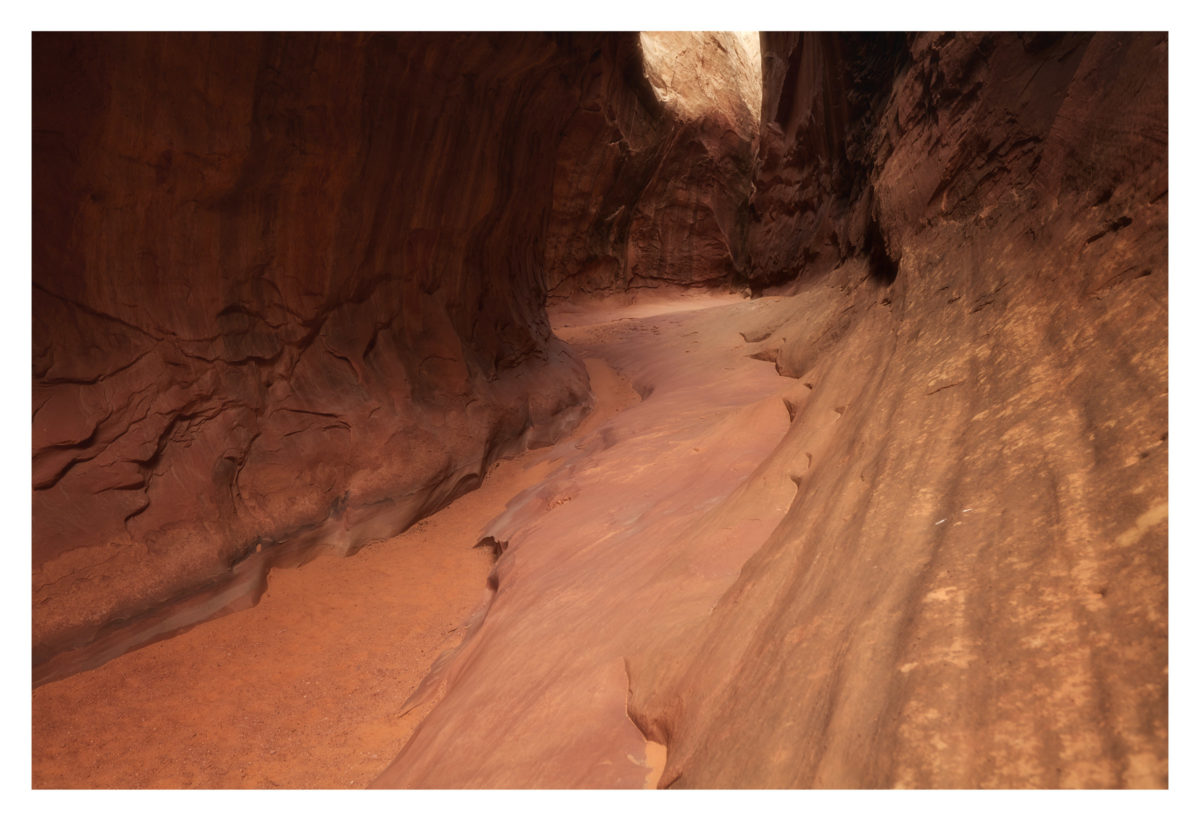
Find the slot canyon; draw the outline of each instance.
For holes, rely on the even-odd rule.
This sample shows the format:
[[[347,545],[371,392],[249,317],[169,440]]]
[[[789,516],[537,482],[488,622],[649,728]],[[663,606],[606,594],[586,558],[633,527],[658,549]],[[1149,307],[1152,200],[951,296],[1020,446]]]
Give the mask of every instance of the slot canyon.
[[[1160,33],[34,33],[32,40],[32,784],[33,788],[1166,788],[1168,784],[1167,34]]]

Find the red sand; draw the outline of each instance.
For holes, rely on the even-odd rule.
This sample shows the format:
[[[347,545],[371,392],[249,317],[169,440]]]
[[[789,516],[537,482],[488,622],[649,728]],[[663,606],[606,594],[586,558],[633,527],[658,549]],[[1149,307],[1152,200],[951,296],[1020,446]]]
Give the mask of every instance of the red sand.
[[[351,558],[322,557],[300,568],[273,571],[259,606],[200,625],[177,637],[131,652],[97,669],[42,686],[33,692],[33,788],[353,788],[367,785],[396,756],[433,702],[405,714],[401,708],[441,653],[457,645],[471,613],[487,599],[485,580],[493,563],[490,551],[473,548],[480,531],[516,493],[542,478],[551,468],[545,449],[499,463],[480,487],[397,537],[366,547]],[[574,435],[584,435],[638,398],[604,362],[588,362],[598,407]]]

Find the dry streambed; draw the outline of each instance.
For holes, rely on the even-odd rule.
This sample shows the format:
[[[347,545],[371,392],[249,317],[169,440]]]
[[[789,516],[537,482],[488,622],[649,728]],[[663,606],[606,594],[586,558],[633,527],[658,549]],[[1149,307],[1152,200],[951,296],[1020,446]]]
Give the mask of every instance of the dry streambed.
[[[654,786],[666,752],[626,718],[626,665],[615,638],[643,631],[655,602],[635,602],[670,565],[685,566],[707,592],[678,588],[692,610],[705,608],[738,563],[737,551],[676,548],[662,553],[657,548],[745,480],[787,424],[783,404],[761,401],[787,384],[764,362],[749,359],[727,313],[761,309],[766,303],[695,296],[626,306],[600,304],[559,314],[559,331],[586,360],[598,407],[571,437],[549,450],[535,451],[497,465],[480,487],[398,537],[369,546],[350,558],[324,557],[299,568],[273,570],[262,603],[120,657],[101,667],[37,688],[33,694],[34,787],[357,787],[372,781],[397,754],[432,708],[444,713],[475,692],[470,676],[448,691],[437,674],[412,703],[406,703],[439,655],[473,635],[441,670],[459,679],[463,659],[479,654],[493,632],[503,635],[494,652],[511,654],[516,668],[500,702],[462,718],[471,726],[463,741],[476,744],[501,735],[516,715],[532,715],[557,700],[532,736],[553,747],[577,739],[579,755],[562,757],[512,735],[525,751],[488,783]],[[590,741],[556,722],[575,722],[599,704],[597,731],[614,739],[614,763],[581,765]],[[474,547],[488,522],[500,517],[487,533],[507,546],[494,571],[495,595],[485,583],[494,557]],[[737,529],[766,527],[763,522],[723,525],[706,537],[722,544],[744,542]],[[541,677],[540,696],[523,697],[522,684]],[[447,769],[445,786],[465,786],[470,779]],[[529,628],[548,616],[549,638]],[[614,608],[635,618],[617,623]],[[533,763],[545,753],[551,769]]]

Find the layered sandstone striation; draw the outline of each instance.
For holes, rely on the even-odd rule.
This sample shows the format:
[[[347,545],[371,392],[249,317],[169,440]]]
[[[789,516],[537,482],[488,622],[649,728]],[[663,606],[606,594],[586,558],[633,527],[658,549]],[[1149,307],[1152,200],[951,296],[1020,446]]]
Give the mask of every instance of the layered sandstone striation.
[[[756,157],[748,226],[745,277],[754,290],[821,274],[844,259],[869,255],[879,276],[894,275],[878,225],[878,210],[870,175],[873,165],[872,142],[898,68],[909,59],[904,34],[770,33],[762,33],[763,87],[760,149]]]
[[[89,666],[149,638],[257,597],[270,564],[297,562],[314,549],[350,551],[373,539],[391,536],[471,486],[492,461],[522,444],[547,443],[575,423],[590,401],[584,367],[553,339],[544,315],[543,230],[551,203],[558,138],[578,98],[579,79],[595,36],[483,35],[38,34],[34,39],[33,509],[33,634],[35,681]]]
[[[441,699],[378,784],[386,786],[967,787],[1164,787],[1167,782],[1167,128],[1165,35],[918,35],[902,40],[807,35],[768,49],[764,131],[776,134],[755,181],[758,212],[749,232],[760,287],[801,276],[780,295],[680,318],[670,314],[608,326],[589,314],[582,329],[562,331],[585,355],[606,357],[647,398],[511,505],[489,532],[499,552],[491,608],[413,701]],[[787,383],[776,383],[735,362],[747,356],[773,363]],[[840,119],[857,104],[870,111],[869,124]],[[781,231],[772,213],[810,214]],[[833,152],[814,165],[814,144]]]
[[[681,786],[1165,787],[1167,769],[1167,36],[1099,35],[922,35],[908,38],[907,52],[871,129],[848,153],[869,158],[864,187],[892,271],[882,278],[870,254],[799,292],[792,317],[752,332],[781,371],[814,388],[779,450],[797,477],[798,496],[705,625],[633,663],[631,706],[655,726],[671,749],[663,781]],[[807,40],[787,56],[789,76],[808,66]],[[837,433],[823,437],[818,420],[837,413]]]
[[[760,123],[749,122],[738,35],[633,36],[63,36],[35,38],[35,648],[51,652],[114,630],[113,622],[191,592],[209,611],[255,593],[268,564],[393,533],[475,479],[491,459],[522,442],[547,443],[588,405],[583,359],[597,385],[630,384],[617,407],[545,452],[536,477],[476,538],[496,556],[485,603],[398,714],[425,715],[377,787],[1164,787],[1167,783],[1167,40],[1165,34],[764,35]],[[649,286],[745,283],[763,297],[641,294]],[[695,77],[705,64],[729,70],[728,84]],[[555,304],[557,342],[541,308],[548,293]]]
[[[580,106],[567,123],[555,174],[554,205],[548,229],[546,265],[550,296],[565,299],[577,294],[623,293],[665,285],[729,287],[741,280],[745,262],[745,235],[761,90],[757,38],[730,32],[680,32],[616,35],[593,55]]]

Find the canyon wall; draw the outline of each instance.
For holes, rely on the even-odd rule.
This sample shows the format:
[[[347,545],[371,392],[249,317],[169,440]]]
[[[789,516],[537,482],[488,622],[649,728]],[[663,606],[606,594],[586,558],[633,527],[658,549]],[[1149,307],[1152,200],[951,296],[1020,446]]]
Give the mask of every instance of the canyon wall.
[[[501,554],[492,577],[493,597],[458,650],[440,661],[411,704],[437,703],[376,786],[801,788],[1167,787],[1167,43],[1165,34],[766,36],[763,140],[747,237],[750,281],[767,295],[714,313],[681,311],[573,331],[582,350],[610,358],[645,399],[636,409],[582,442],[543,483],[520,494],[489,531]],[[748,357],[773,363],[785,386],[764,379]]]
[[[851,256],[868,254],[878,277],[895,275],[879,232],[877,208],[870,177],[874,159],[869,148],[897,70],[908,58],[905,35],[899,33],[879,34],[793,33],[762,33],[763,83],[761,146],[755,162],[754,191],[749,208],[746,278],[754,290],[819,274]]]
[[[702,111],[670,89],[676,70],[643,62],[658,47],[635,35],[39,35],[34,38],[34,676],[42,681],[101,661],[158,634],[256,598],[270,565],[387,536],[476,482],[489,461],[515,447],[552,441],[589,407],[587,375],[547,327],[543,300],[664,285],[749,285],[766,299],[733,301],[728,313],[645,318],[629,328],[573,328],[572,342],[626,376],[643,401],[635,412],[555,451],[556,467],[491,526],[493,594],[456,651],[440,660],[412,703],[437,702],[378,786],[975,787],[1162,787],[1167,785],[1167,37],[1162,34],[763,35],[761,123],[747,123],[740,93]],[[700,37],[691,73],[722,39]]]
[[[745,232],[752,165],[756,145],[759,72],[757,44],[731,32],[680,32],[615,35],[593,59],[579,108],[568,121],[555,174],[553,211],[548,229],[546,267],[550,296],[561,299],[580,294],[621,293],[664,285],[730,287],[741,280],[745,262]]]
[[[33,41],[33,636],[35,681],[58,677],[220,611],[256,600],[271,563],[301,561],[315,549],[346,551],[397,532],[474,484],[490,463],[513,448],[550,442],[585,413],[590,403],[586,371],[551,334],[545,315],[544,245],[561,133],[576,109],[589,54],[612,45],[605,36],[402,34],[37,34]]]
[[[764,102],[766,149],[750,252],[763,282],[799,272],[792,311],[744,332],[808,391],[770,464],[794,477],[796,494],[782,522],[746,564],[713,613],[685,634],[667,632],[630,660],[630,714],[670,751],[661,785],[720,787],[1164,787],[1167,783],[1167,37],[1161,33],[1090,35],[916,35],[897,58],[889,41],[807,34],[768,58],[786,73],[767,88],[793,89],[792,106]],[[819,112],[853,109],[856,91],[871,118],[854,129]],[[785,232],[767,202],[798,204],[796,223]],[[840,73],[841,65],[888,65],[895,76],[881,87],[877,71]],[[844,156],[822,159],[814,134],[844,146]],[[866,171],[861,179],[838,178],[839,163]],[[863,89],[838,88],[846,77],[867,76]]]

